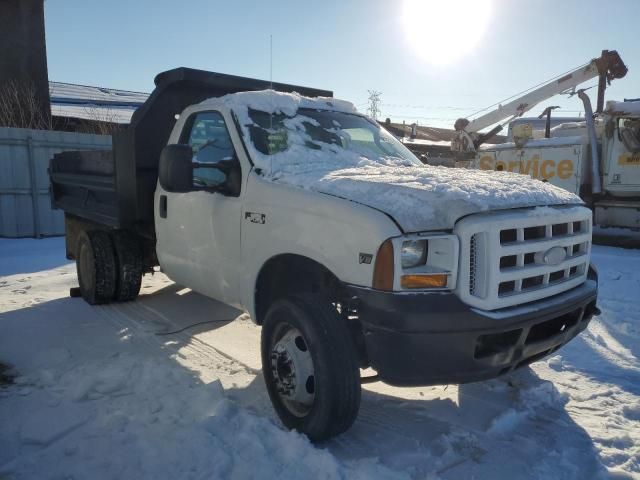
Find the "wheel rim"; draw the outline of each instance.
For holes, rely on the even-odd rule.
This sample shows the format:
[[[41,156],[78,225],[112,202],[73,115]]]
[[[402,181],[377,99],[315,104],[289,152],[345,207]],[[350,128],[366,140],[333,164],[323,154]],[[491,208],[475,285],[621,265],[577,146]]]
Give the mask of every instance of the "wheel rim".
[[[303,417],[307,415],[313,406],[315,395],[315,379],[313,361],[306,340],[297,329],[287,325],[279,339],[273,346],[270,353],[271,374],[278,394],[286,408],[294,415],[298,417]]]

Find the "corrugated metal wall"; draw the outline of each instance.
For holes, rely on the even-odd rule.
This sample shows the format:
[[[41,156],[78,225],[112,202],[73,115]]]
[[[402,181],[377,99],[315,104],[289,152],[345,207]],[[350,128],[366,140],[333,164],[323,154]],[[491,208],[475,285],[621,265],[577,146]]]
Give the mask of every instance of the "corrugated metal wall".
[[[36,130],[13,128],[0,128],[0,237],[34,237],[64,234],[64,223],[62,211],[52,210],[50,205],[48,168],[50,160],[55,153],[70,150],[111,149],[111,136],[56,131]]]

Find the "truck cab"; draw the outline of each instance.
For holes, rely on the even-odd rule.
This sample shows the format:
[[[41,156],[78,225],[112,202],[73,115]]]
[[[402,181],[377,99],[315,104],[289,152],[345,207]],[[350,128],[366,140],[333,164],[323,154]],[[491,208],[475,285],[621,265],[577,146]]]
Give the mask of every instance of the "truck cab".
[[[602,140],[602,150],[605,161],[604,175],[605,179],[604,187],[613,194],[621,197],[638,196],[640,187],[640,101],[626,102],[609,102],[605,111],[604,121],[604,133]]]
[[[591,213],[574,194],[523,175],[431,167],[422,163],[382,127],[347,103],[321,91],[288,86],[260,91],[260,81],[181,72],[183,78],[167,83],[167,74],[155,83],[165,93],[186,84],[190,103],[176,111],[177,104],[153,105],[155,91],[146,109],[148,124],[136,121],[124,138],[116,139],[112,162],[91,153],[60,154],[51,163],[54,204],[66,212],[68,257],[76,260],[81,294],[90,303],[133,300],[138,293],[142,274],[157,265],[175,282],[248,312],[261,329],[261,349],[264,379],[272,403],[284,425],[307,434],[313,440],[327,439],[348,429],[358,414],[361,384],[373,380],[398,385],[426,385],[473,382],[505,374],[552,353],[583,331],[596,312],[597,275],[590,266]],[[225,82],[236,87],[212,96],[210,88],[196,96],[198,83],[215,89]],[[173,119],[170,128],[151,129],[157,114]],[[372,378],[361,378],[360,369],[370,367],[378,373]],[[157,139],[162,129],[167,132],[162,143]]]

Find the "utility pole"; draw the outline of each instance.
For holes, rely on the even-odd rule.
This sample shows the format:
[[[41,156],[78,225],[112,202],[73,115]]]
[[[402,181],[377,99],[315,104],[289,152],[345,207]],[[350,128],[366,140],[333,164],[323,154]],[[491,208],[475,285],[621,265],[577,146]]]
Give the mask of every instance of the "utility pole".
[[[35,116],[43,121],[47,125],[51,116],[46,53],[44,11],[44,0],[2,0],[0,4],[0,90],[4,117]],[[44,125],[2,125],[6,126],[18,126],[28,128],[44,128]]]
[[[380,105],[382,92],[377,91],[373,90],[368,90],[369,95],[368,102],[369,102],[367,112],[373,119],[377,119],[380,113]]]

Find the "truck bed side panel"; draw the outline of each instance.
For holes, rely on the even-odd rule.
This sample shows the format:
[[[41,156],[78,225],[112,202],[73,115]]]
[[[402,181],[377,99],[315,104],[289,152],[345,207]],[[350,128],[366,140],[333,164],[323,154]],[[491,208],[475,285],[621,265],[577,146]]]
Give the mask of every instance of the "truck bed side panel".
[[[111,151],[71,151],[54,155],[50,165],[50,169],[52,193],[52,206],[63,210],[67,213],[115,228],[121,228],[117,208],[117,198],[116,194],[114,164]]]

